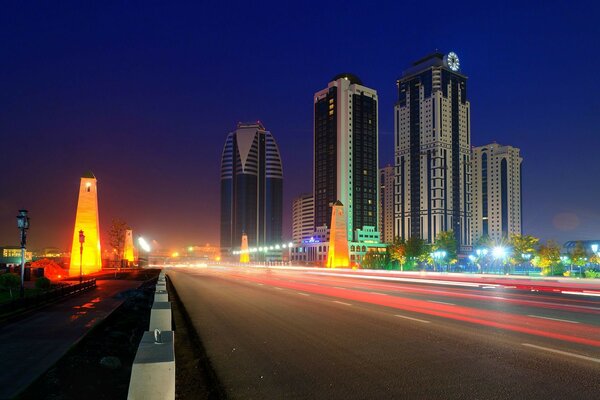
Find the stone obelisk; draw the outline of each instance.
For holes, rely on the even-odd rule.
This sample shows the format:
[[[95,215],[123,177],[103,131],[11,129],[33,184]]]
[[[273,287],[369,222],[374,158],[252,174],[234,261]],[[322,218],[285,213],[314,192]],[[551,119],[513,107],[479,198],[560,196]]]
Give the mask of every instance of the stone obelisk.
[[[240,263],[249,263],[250,261],[249,249],[248,244],[248,238],[246,233],[243,233],[242,236],[241,246],[240,259]]]
[[[81,177],[77,209],[73,237],[69,275],[76,276],[80,274],[80,261],[83,275],[100,271],[102,267],[99,223],[97,189],[97,179],[90,170]],[[82,230],[85,237],[81,261],[80,258],[80,230]]]
[[[346,220],[345,210],[343,205],[338,199],[332,206],[332,213],[330,229],[329,249],[328,250],[326,267],[331,268],[345,268],[350,267],[348,242]]]

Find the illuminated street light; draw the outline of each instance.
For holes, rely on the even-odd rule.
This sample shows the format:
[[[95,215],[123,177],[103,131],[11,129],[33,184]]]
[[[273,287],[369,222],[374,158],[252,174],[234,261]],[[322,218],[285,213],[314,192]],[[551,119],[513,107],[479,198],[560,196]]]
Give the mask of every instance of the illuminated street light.
[[[27,231],[30,225],[30,220],[27,215],[28,211],[23,209],[19,210],[19,214],[17,217],[17,226],[20,231],[21,235],[21,276],[20,297],[24,297],[24,281],[25,259],[26,239]]]
[[[151,252],[151,248],[149,244],[143,237],[139,237],[138,239],[138,243],[143,250],[147,252]]]
[[[492,249],[492,256],[496,259],[502,259],[506,257],[506,253],[507,253],[505,248],[501,246],[497,246]]]

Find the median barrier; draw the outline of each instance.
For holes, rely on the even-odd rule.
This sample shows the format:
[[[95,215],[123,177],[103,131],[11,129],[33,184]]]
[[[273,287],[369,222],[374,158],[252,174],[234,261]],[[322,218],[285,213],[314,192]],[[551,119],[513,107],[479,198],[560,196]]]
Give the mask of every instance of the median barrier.
[[[132,368],[131,377],[128,394],[128,399],[133,400],[140,399],[147,400],[162,399],[166,400],[175,399],[175,365],[174,342],[174,331],[153,331],[145,332],[140,343]]]
[[[167,291],[162,290],[158,290],[155,292],[154,299],[154,303],[161,302],[168,302],[168,295]]]
[[[158,329],[162,331],[167,331],[171,330],[172,325],[171,302],[154,302],[151,310],[150,323],[149,329],[151,330]]]

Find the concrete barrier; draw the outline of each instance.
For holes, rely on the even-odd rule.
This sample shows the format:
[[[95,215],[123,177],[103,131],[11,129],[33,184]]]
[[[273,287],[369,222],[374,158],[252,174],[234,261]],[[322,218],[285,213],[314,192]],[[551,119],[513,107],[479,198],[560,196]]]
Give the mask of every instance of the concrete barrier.
[[[168,293],[165,291],[161,290],[157,290],[155,293],[154,298],[154,302],[168,302]]]
[[[133,400],[139,399],[148,400],[152,400],[156,399],[167,400],[175,399],[175,366],[174,343],[174,333],[171,331],[162,331],[160,334],[160,344],[155,339],[155,332],[145,332],[140,343],[132,368],[131,377],[128,394],[128,399]]]
[[[172,323],[171,302],[154,302],[151,310],[150,323],[149,329],[152,331],[155,329],[158,329],[162,331],[168,331],[172,330]]]

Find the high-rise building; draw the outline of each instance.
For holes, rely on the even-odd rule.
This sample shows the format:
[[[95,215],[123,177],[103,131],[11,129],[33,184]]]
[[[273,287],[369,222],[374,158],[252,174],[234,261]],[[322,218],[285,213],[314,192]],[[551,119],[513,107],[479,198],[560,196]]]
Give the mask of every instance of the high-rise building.
[[[368,226],[378,229],[378,100],[376,91],[363,85],[359,78],[353,74],[344,73],[334,77],[327,87],[314,95],[314,178],[313,185],[315,216],[315,227],[327,226],[331,223],[332,204],[339,200],[345,205],[348,239],[352,240],[355,230]]]
[[[414,63],[397,81],[398,100],[395,106],[395,158],[396,172],[395,195],[395,235],[403,238],[418,237],[432,243],[441,231],[454,231],[460,250],[467,251],[471,245],[471,205],[470,134],[470,104],[467,97],[467,78],[460,72],[458,56],[452,52],[446,55],[436,52]]]
[[[239,123],[236,130],[228,134],[222,154],[221,170],[221,248],[225,252],[241,247],[242,235],[247,233],[248,245],[252,247],[261,245],[281,242],[282,234],[282,210],[283,176],[281,159],[278,147],[273,136],[259,121],[255,123]]]
[[[312,194],[303,194],[293,200],[292,231],[293,241],[298,243],[313,236],[315,230],[314,223],[314,203]]]
[[[394,179],[395,179],[393,166],[389,164],[380,169],[379,181],[380,187],[379,191],[380,193],[380,222],[381,240],[385,243],[392,243],[394,240]]]
[[[91,171],[87,171],[81,178],[71,251],[71,255],[69,275],[75,276],[80,274],[80,267],[83,274],[87,274],[100,271],[102,267],[99,222],[97,188],[97,179]],[[80,231],[82,231],[85,238],[81,255]]]
[[[472,151],[473,169],[472,181],[473,197],[473,242],[476,243],[481,237],[488,237],[492,240],[499,241],[503,239],[507,239],[516,234],[521,234],[522,228],[522,210],[521,206],[522,190],[521,170],[522,160],[519,149],[511,146],[503,146],[496,143],[492,143],[484,146],[474,147]]]

